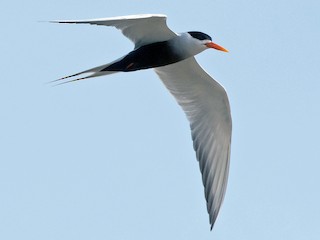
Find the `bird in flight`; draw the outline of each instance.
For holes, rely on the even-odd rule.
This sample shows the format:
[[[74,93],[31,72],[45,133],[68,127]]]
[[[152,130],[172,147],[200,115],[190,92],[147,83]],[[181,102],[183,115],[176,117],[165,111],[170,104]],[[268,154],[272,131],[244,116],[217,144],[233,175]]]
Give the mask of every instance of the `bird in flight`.
[[[207,34],[196,31],[181,33],[175,33],[167,27],[165,15],[157,14],[142,14],[118,17],[83,20],[60,20],[51,22],[60,23],[90,24],[115,27],[134,43],[134,50],[122,57],[112,62],[58,79],[61,84],[120,72],[129,72],[144,69],[153,68],[163,83],[183,109],[190,123],[193,145],[200,168],[211,229],[211,231],[218,215],[226,190],[229,166],[232,124],[229,101],[225,89],[199,66],[194,56],[203,51],[210,48],[226,52],[226,49],[212,42],[212,38]]]

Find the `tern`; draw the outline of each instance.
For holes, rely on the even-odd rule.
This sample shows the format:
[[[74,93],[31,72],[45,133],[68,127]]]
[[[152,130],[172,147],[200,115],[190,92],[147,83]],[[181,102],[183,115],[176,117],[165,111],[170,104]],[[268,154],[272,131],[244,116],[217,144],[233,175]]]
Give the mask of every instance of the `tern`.
[[[128,72],[145,69],[153,68],[163,83],[183,109],[190,123],[193,145],[200,168],[211,229],[212,230],[225,195],[229,169],[232,124],[229,101],[225,89],[206,72],[201,67],[193,57],[206,49],[211,48],[226,52],[226,49],[212,42],[212,38],[207,34],[196,31],[192,31],[178,34],[168,28],[166,22],[167,16],[160,14],[142,14],[108,18],[81,20],[59,20],[51,22],[61,23],[90,24],[115,27],[134,43],[134,50],[122,57],[112,62],[56,80],[57,81],[66,80],[62,83],[70,82],[121,72]],[[87,76],[80,77],[83,73]]]

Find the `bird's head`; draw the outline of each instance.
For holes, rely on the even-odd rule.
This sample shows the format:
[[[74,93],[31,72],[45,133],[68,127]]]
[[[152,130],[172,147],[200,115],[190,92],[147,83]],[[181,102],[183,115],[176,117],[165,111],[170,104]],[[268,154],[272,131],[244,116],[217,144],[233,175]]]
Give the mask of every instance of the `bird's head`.
[[[208,35],[204,33],[196,31],[191,31],[187,33],[199,44],[203,47],[203,51],[204,50],[208,48],[211,48],[222,51],[227,52],[228,52],[228,50],[217,44],[213,42],[212,43],[212,38]]]

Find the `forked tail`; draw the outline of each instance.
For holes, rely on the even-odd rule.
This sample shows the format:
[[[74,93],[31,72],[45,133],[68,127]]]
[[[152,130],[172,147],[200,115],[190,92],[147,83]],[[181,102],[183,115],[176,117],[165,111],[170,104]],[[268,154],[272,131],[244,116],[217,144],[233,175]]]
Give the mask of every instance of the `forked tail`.
[[[107,71],[103,70],[105,69],[112,64],[122,59],[123,58],[120,58],[110,63],[106,64],[96,67],[83,71],[78,73],[63,77],[59,79],[51,81],[50,83],[56,83],[55,86],[72,82],[86,79],[100,76],[114,74],[112,73],[116,73],[119,71]],[[79,76],[84,75],[86,76],[81,77]],[[72,80],[73,77],[78,77],[73,79]]]

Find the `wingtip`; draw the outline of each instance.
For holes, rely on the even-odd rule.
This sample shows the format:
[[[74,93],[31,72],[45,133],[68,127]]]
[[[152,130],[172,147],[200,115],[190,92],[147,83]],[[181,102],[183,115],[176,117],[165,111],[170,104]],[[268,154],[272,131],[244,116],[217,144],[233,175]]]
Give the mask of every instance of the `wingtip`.
[[[73,24],[77,22],[73,20],[72,20],[51,20],[47,22],[52,23],[62,23]]]
[[[39,20],[36,22],[41,23],[63,23],[63,21],[59,20]]]
[[[60,23],[60,21],[58,20],[50,20],[47,22],[52,23]]]

